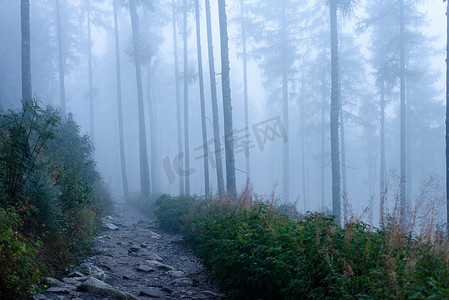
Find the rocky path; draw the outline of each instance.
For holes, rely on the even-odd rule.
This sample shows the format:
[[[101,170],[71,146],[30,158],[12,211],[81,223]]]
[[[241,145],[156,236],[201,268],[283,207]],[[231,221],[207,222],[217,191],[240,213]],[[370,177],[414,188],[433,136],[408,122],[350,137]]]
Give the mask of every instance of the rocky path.
[[[48,287],[44,293],[34,296],[34,299],[148,299],[154,298],[165,299],[225,299],[224,295],[219,292],[217,288],[206,281],[207,272],[192,252],[186,249],[181,236],[167,234],[154,225],[148,217],[141,214],[135,209],[122,203],[117,203],[113,214],[104,219],[104,232],[96,238],[95,246],[92,250],[92,256],[80,265],[76,267],[61,281],[51,278],[46,279]]]

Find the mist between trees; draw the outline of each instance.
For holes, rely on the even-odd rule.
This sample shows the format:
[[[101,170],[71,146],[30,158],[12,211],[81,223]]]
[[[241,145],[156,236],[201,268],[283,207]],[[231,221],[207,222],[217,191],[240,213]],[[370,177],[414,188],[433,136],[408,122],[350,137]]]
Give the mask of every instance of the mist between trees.
[[[345,221],[352,214],[361,215],[368,206],[372,212],[364,218],[377,225],[382,211],[393,212],[395,200],[405,212],[415,205],[415,199],[422,199],[423,186],[432,178],[432,186],[444,177],[444,29],[445,4],[432,1],[402,0],[351,1],[285,0],[174,0],[170,1],[104,0],[0,1],[0,109],[16,108],[35,95],[45,104],[57,106],[64,113],[72,113],[75,119],[90,136],[95,148],[95,158],[104,178],[109,178],[114,194],[128,198],[129,193],[214,194],[236,193],[250,180],[256,194],[269,194],[274,190],[281,203],[297,203],[299,210],[326,210]],[[444,199],[443,183],[434,190],[433,199]],[[25,16],[27,7],[31,16],[27,23]]]

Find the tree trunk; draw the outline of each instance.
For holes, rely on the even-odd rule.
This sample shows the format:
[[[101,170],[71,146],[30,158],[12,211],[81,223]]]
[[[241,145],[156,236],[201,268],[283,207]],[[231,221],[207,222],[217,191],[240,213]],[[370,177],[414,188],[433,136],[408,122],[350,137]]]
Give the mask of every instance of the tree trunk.
[[[400,173],[400,211],[403,219],[407,210],[406,195],[406,179],[405,177],[407,173],[406,170],[406,111],[405,78],[405,55],[404,24],[404,5],[403,0],[400,0]]]
[[[241,19],[242,41],[242,47],[243,69],[243,75],[244,97],[245,124],[245,132],[246,136],[245,140],[246,150],[245,148],[246,160],[246,173],[247,183],[249,183],[250,177],[250,162],[249,149],[247,149],[249,142],[249,119],[248,100],[248,96],[247,61],[247,57],[246,34],[246,30],[244,6],[244,0],[240,0]]]
[[[87,1],[87,11],[88,33],[88,60],[89,92],[90,114],[90,133],[92,142],[96,141],[95,140],[94,121],[94,112],[93,85],[92,62],[92,51],[91,28],[90,7],[90,3],[91,2]]]
[[[381,209],[381,213],[384,214],[387,208],[386,197],[386,188],[385,184],[386,170],[385,145],[385,83],[382,75],[380,85],[381,83],[380,92],[381,90],[380,109],[380,129],[381,147],[380,152],[381,150],[380,157],[380,199],[382,207]]]
[[[331,99],[330,122],[331,148],[332,181],[332,211],[336,221],[339,226],[341,225],[341,195],[340,181],[339,136],[338,130],[339,126],[339,111],[340,107],[339,92],[339,73],[338,50],[338,45],[337,0],[331,0],[330,5],[331,40],[331,77],[332,81],[331,86]]]
[[[66,112],[65,88],[65,82],[64,61],[63,52],[62,37],[61,30],[60,11],[59,0],[56,0],[56,12],[57,26],[58,48],[59,75],[60,95],[60,101],[62,110],[65,115]]]
[[[150,137],[150,158],[151,158],[150,162],[150,166],[152,190],[154,193],[159,192],[159,184],[157,172],[157,164],[158,166],[157,153],[158,146],[157,135],[155,117],[155,107],[152,94],[152,81],[151,60],[147,66],[147,99],[148,109],[149,123]]]
[[[22,79],[22,99],[24,102],[28,102],[32,100],[32,93],[31,70],[31,66],[30,29],[30,0],[21,0],[21,57]]]
[[[144,114],[143,93],[142,82],[141,67],[140,56],[139,33],[139,18],[136,7],[135,0],[129,0],[129,5],[133,37],[133,47],[135,64],[137,85],[138,103],[139,138],[140,167],[141,192],[141,196],[147,198],[150,193],[150,184],[146,137],[145,120]]]
[[[447,44],[446,55],[447,53],[446,62],[446,118],[446,172],[446,197],[447,211],[446,215],[447,219],[446,222],[447,226],[446,230],[449,235],[449,0],[448,2],[446,14],[447,18],[446,23],[447,21]]]
[[[189,108],[188,89],[189,79],[188,60],[187,27],[187,0],[183,0],[183,46],[184,62],[184,132],[185,138],[184,142],[185,150],[185,167],[188,171],[190,167],[189,152]],[[185,191],[186,195],[190,195],[190,178],[188,173],[185,177]]]
[[[305,140],[305,122],[304,99],[305,99],[304,92],[304,72],[303,72],[301,80],[300,104],[301,116],[300,115],[301,130],[301,161],[302,183],[303,197],[304,208],[304,212],[307,212],[308,206],[307,200],[308,200],[306,189],[306,170],[305,153],[306,149]]]
[[[227,21],[225,0],[218,0],[218,1],[220,32],[221,57],[222,73],[222,86],[223,102],[224,120],[225,142],[226,170],[227,191],[232,193],[233,197],[236,197],[236,188],[235,167],[234,146],[232,112],[231,95],[230,82],[230,68],[228,48],[228,42]]]
[[[343,209],[344,223],[345,224],[347,223],[348,219],[348,208],[349,202],[348,204],[347,190],[346,163],[345,142],[345,137],[344,116],[344,112],[341,106],[340,109],[340,122],[341,128],[340,126],[341,138],[341,158],[342,166],[341,170],[342,180],[342,193],[344,197]]]
[[[320,169],[321,191],[321,209],[323,210],[325,207],[325,164],[326,166],[325,157],[325,120],[326,86],[326,64],[325,61],[323,67],[322,90],[322,98],[321,121],[321,162]]]
[[[182,127],[181,107],[180,92],[179,71],[178,50],[177,41],[176,18],[176,9],[174,0],[172,0],[172,20],[173,32],[174,54],[175,77],[176,99],[177,122],[178,154],[182,153]],[[182,196],[184,193],[184,177],[180,175],[179,178],[179,191]],[[182,159],[179,163],[181,169],[183,166]]]
[[[210,2],[209,0],[205,0],[207,31],[208,54],[209,60],[209,68],[211,91],[211,98],[213,118],[214,140],[214,148],[217,176],[218,194],[221,198],[224,194],[224,181],[223,176],[222,155],[219,125],[218,104],[216,86],[215,69],[214,62],[213,45],[211,23]]]
[[[126,168],[125,154],[124,145],[123,122],[122,102],[121,81],[121,74],[120,55],[119,40],[118,29],[117,6],[117,0],[113,0],[114,20],[115,45],[116,57],[116,75],[117,97],[118,112],[119,130],[120,156],[122,177],[122,181],[124,192],[125,200],[128,200],[129,194],[128,182]]]
[[[411,202],[412,188],[412,174],[413,176],[412,167],[412,149],[413,151],[411,140],[412,135],[413,137],[410,115],[411,110],[410,97],[410,92],[408,83],[408,79],[406,77],[406,84],[405,82],[406,90],[406,147],[406,172],[407,170],[406,177],[406,201],[408,209]],[[410,63],[406,57],[406,62],[405,64],[406,66]]]
[[[283,55],[284,59],[282,61],[282,114],[283,124],[286,132],[287,138],[289,134],[288,102],[289,101],[288,94],[288,67],[286,61],[286,52],[287,30],[286,25],[285,6],[282,9],[283,16],[282,21],[282,43]],[[289,190],[290,187],[289,182],[289,141],[283,143],[283,199],[284,203],[289,203],[290,199]]]
[[[205,104],[204,87],[204,83],[202,61],[201,40],[200,23],[199,0],[195,0],[195,6],[196,28],[198,67],[199,84],[200,94],[201,113],[202,133],[203,140],[204,164],[204,170],[205,192],[205,196],[209,198],[209,171],[208,162],[209,164],[208,155],[207,132],[206,123]]]

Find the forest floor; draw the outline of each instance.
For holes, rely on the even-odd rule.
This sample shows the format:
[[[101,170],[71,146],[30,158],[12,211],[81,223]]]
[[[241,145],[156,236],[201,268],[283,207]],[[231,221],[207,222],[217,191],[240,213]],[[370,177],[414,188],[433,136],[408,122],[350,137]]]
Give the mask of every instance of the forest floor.
[[[154,222],[154,218],[144,215],[135,208],[120,202],[115,204],[114,213],[103,219],[104,227],[104,232],[95,239],[95,246],[92,250],[92,255],[78,266],[72,268],[62,280],[51,278],[46,279],[48,288],[42,293],[34,296],[34,299],[148,299],[154,298],[165,299],[225,299],[224,295],[220,293],[217,287],[206,280],[208,273],[191,250],[187,249],[181,236],[167,233],[160,229]]]

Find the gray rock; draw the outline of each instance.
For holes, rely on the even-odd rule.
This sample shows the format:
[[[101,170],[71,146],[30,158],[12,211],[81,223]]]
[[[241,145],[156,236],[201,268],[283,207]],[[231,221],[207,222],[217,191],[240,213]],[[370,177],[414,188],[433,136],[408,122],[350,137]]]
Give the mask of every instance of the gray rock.
[[[148,264],[153,267],[161,269],[167,271],[175,271],[176,269],[174,267],[167,265],[155,260],[148,260],[147,263]]]
[[[171,277],[180,278],[185,277],[185,273],[181,271],[173,270],[175,271],[169,271],[168,273]]]
[[[148,290],[143,290],[139,292],[139,296],[144,296],[154,298],[161,298],[161,293],[156,290],[152,289],[146,289]]]
[[[73,271],[75,272],[72,272],[67,276],[68,278],[83,277],[87,275],[88,275],[90,274],[86,274],[78,271]]]
[[[92,271],[91,264],[87,263],[83,263],[75,269],[78,270],[73,273],[80,273],[85,276],[91,275],[92,273]],[[70,276],[73,277],[75,276]]]
[[[113,230],[118,230],[118,227],[111,223],[104,223],[103,225],[104,229]]]
[[[151,238],[156,239],[160,239],[161,237],[160,235],[155,232],[152,231],[147,229],[142,229],[138,232],[141,234],[147,235]]]
[[[68,287],[51,287],[47,289],[46,292],[60,294],[70,294],[73,289],[74,291],[75,287],[72,289],[71,289]]]
[[[60,285],[63,283],[57,279],[50,277],[44,277],[42,280],[43,283],[48,285],[51,286],[55,286]]]
[[[115,298],[120,300],[137,299],[138,298],[128,293],[120,292],[122,291],[117,290],[108,284],[104,282],[93,277],[90,277],[77,288],[77,292],[84,292],[91,293],[103,296]]]
[[[126,292],[123,292],[127,298],[125,299],[130,300],[141,300],[141,299],[135,296],[130,293]]]
[[[82,282],[88,279],[88,277],[75,277],[73,278],[64,278],[62,279],[64,283],[75,286],[75,287],[81,284],[81,282]]]
[[[128,253],[138,252],[141,248],[137,247],[131,247],[130,249],[129,247]]]
[[[150,260],[162,261],[163,260],[160,256],[155,253],[147,252],[147,254],[145,256]]]
[[[179,278],[174,280],[170,282],[170,285],[177,284],[189,285],[193,285],[193,280],[189,278],[185,277],[181,277],[183,278]]]
[[[106,277],[106,276],[103,270],[96,266],[91,263],[83,263],[78,267],[75,269],[78,271],[73,273],[81,273],[81,275],[87,276],[91,276],[103,281],[105,281]],[[71,277],[80,277],[78,276],[68,276]]]
[[[146,265],[139,265],[136,270],[140,272],[153,272],[155,271],[154,268],[151,267]]]
[[[147,259],[150,260],[162,261],[163,260],[160,256],[145,249],[140,249],[139,251],[135,252],[129,252],[129,249],[128,251],[128,255],[136,257],[142,257]]]
[[[214,292],[210,291],[208,291],[207,290],[200,293],[202,294],[209,297],[214,298],[218,298],[219,296],[220,295]]]
[[[149,231],[150,235],[151,238],[156,239],[160,239],[161,237],[160,235],[152,231]]]

